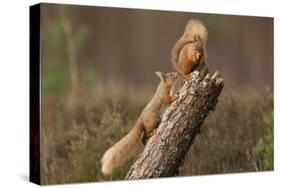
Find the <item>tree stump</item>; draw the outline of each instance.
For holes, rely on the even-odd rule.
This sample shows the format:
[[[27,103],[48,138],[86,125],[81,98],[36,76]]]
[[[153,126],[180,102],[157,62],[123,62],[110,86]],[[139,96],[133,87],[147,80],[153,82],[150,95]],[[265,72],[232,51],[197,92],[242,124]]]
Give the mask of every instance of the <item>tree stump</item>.
[[[131,167],[127,174],[126,179],[136,179],[151,178],[177,176],[179,172],[179,167],[183,164],[185,156],[193,143],[194,140],[210,110],[214,110],[223,86],[223,80],[217,71],[210,79],[209,73],[203,80],[199,75],[199,72],[192,73],[191,80],[185,81],[183,85],[176,95],[177,99],[166,108],[155,133],[148,141],[143,151]]]

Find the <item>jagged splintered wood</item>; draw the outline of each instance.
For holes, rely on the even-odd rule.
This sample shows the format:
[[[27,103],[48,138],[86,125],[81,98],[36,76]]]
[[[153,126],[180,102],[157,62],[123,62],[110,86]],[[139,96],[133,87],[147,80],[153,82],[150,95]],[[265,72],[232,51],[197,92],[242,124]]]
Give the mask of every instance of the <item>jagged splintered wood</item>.
[[[178,91],[176,100],[168,106],[163,115],[158,128],[153,136],[148,141],[143,151],[127,173],[126,179],[134,179],[151,178],[176,176],[179,172],[179,167],[183,164],[185,156],[193,143],[193,141],[205,119],[210,111],[215,109],[220,94],[223,87],[223,80],[217,71],[211,78],[209,74],[203,79],[201,79],[198,72],[193,72],[191,80],[185,82],[180,90]]]

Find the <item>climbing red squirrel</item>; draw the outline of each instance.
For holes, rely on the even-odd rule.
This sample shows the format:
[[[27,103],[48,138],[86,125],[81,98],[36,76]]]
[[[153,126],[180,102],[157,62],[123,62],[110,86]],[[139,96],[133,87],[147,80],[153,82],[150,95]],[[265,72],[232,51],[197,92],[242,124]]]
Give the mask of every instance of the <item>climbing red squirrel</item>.
[[[178,75],[177,72],[173,72],[165,74],[161,72],[156,72],[156,75],[160,78],[161,82],[160,82],[154,95],[150,101],[143,110],[136,122],[134,126],[129,133],[118,142],[106,151],[103,156],[101,160],[102,166],[102,172],[105,174],[110,174],[114,168],[120,165],[126,158],[130,152],[134,149],[136,144],[140,142],[143,137],[147,139],[152,136],[157,125],[157,121],[159,116],[159,112],[161,108],[163,103],[169,103],[173,102],[176,98],[175,96],[171,96],[170,92],[173,85],[177,79]]]
[[[203,23],[197,19],[193,19],[188,22],[185,28],[185,30],[181,38],[177,41],[172,50],[172,54],[171,55],[172,59],[172,63],[176,70],[182,74],[186,80],[190,80],[190,73],[192,73],[200,64],[202,57],[204,57],[204,61],[203,62],[205,71],[208,71],[208,67],[206,65],[207,62],[206,57],[206,45],[208,34],[207,30]]]

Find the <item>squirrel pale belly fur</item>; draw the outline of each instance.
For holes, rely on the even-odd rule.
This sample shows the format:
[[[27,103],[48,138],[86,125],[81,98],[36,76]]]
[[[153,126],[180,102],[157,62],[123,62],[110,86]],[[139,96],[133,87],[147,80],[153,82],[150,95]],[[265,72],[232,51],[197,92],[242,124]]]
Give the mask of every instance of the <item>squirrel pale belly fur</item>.
[[[171,59],[172,63],[176,70],[182,74],[187,81],[190,77],[190,73],[192,72],[200,65],[202,57],[204,57],[204,61],[203,62],[205,67],[207,67],[206,62],[207,64],[206,51],[206,45],[208,34],[207,30],[203,23],[200,21],[196,19],[191,19],[187,24],[184,32],[180,39],[177,41],[172,50]]]
[[[118,142],[106,151],[103,156],[101,161],[102,165],[102,172],[105,174],[110,174],[114,168],[118,166],[125,160],[128,155],[135,147],[141,141],[142,137],[148,138],[151,137],[157,125],[157,121],[162,104],[166,103],[170,103],[175,100],[175,96],[171,96],[170,91],[171,93],[171,88],[177,79],[178,74],[175,72],[167,73],[165,74],[161,72],[156,72],[156,74],[161,80],[154,95],[150,101],[143,110],[136,123],[129,133]]]

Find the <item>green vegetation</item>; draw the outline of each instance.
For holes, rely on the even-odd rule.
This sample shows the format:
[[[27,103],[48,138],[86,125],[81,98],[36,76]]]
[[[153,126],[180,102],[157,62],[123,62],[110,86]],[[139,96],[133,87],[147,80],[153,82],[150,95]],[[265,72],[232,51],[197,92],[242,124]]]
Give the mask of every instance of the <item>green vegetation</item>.
[[[274,119],[273,112],[269,112],[268,114],[265,114],[264,118],[264,122],[267,126],[267,131],[265,136],[259,139],[257,144],[255,150],[258,156],[262,162],[264,171],[265,170],[272,170],[273,168],[274,154],[273,149],[274,151],[273,142],[273,133]]]

